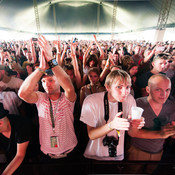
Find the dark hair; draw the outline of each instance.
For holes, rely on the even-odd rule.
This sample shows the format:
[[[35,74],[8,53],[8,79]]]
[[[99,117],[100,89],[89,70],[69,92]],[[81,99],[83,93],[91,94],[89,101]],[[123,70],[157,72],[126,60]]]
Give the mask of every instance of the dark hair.
[[[98,68],[97,67],[93,67],[89,69],[88,74],[88,76],[91,72],[95,72],[98,76],[99,77],[100,76],[100,72]]]
[[[73,65],[71,64],[66,64],[68,65],[64,65],[63,69],[66,71],[67,70],[74,70]]]
[[[161,53],[156,55],[155,55],[153,59],[153,62],[157,60],[158,59],[162,59],[167,60],[169,56],[169,55],[165,53]]]
[[[23,48],[24,51],[29,49],[25,48],[27,47]]]
[[[32,71],[36,70],[34,68],[34,64],[32,63],[29,64],[27,64],[26,67],[28,66],[32,68]]]
[[[94,61],[95,64],[94,65],[95,68],[98,64],[98,59],[96,55],[95,54],[91,54],[93,55],[90,55],[87,61],[87,65],[89,66],[90,61]]]
[[[136,66],[139,67],[137,64],[133,63],[129,65],[127,69],[128,74],[130,70],[131,69]]]
[[[118,54],[119,56],[118,50],[116,50],[114,54]]]

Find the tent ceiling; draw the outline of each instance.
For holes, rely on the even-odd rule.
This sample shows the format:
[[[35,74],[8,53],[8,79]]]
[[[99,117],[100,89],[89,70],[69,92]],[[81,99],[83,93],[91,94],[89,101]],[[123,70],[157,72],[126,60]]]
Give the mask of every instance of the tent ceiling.
[[[112,25],[113,1],[105,0],[68,0],[70,1],[62,0],[54,0],[50,1],[46,0],[37,0],[38,4],[38,8],[40,24],[40,29],[41,33],[97,33],[97,12],[98,6],[100,6],[99,31],[101,33],[110,33]],[[139,0],[135,1],[129,0],[118,0],[117,6],[116,25],[115,32],[124,32],[129,31],[142,30],[150,28],[155,28],[157,24],[160,9],[162,0]],[[0,29],[21,31],[35,33],[37,33],[37,29],[35,20],[35,16],[33,4],[33,0],[0,0]],[[173,0],[167,24],[170,26],[175,26],[175,20],[174,16],[175,10],[175,1]],[[56,23],[55,24],[53,9],[55,8]]]

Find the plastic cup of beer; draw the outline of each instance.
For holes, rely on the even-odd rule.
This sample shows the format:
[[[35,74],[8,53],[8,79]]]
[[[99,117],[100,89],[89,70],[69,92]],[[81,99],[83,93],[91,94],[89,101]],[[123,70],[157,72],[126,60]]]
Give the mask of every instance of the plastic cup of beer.
[[[144,110],[140,107],[133,106],[131,109],[131,118],[134,119],[141,119],[142,114]]]

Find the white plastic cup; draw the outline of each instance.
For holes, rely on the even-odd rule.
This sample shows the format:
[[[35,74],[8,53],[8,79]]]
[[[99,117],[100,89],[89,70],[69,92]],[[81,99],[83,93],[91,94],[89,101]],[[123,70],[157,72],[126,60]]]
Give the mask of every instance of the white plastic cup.
[[[142,114],[144,110],[142,108],[133,106],[131,109],[131,118],[134,119],[141,119]]]

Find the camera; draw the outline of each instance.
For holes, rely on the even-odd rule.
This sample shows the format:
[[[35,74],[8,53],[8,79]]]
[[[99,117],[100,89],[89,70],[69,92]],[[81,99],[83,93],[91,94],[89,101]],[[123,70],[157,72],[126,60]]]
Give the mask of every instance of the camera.
[[[118,143],[118,139],[117,139],[113,136],[105,136],[105,138],[103,140],[103,146],[108,146],[108,150],[110,158],[111,157],[116,157],[117,155],[116,146],[117,148]]]

